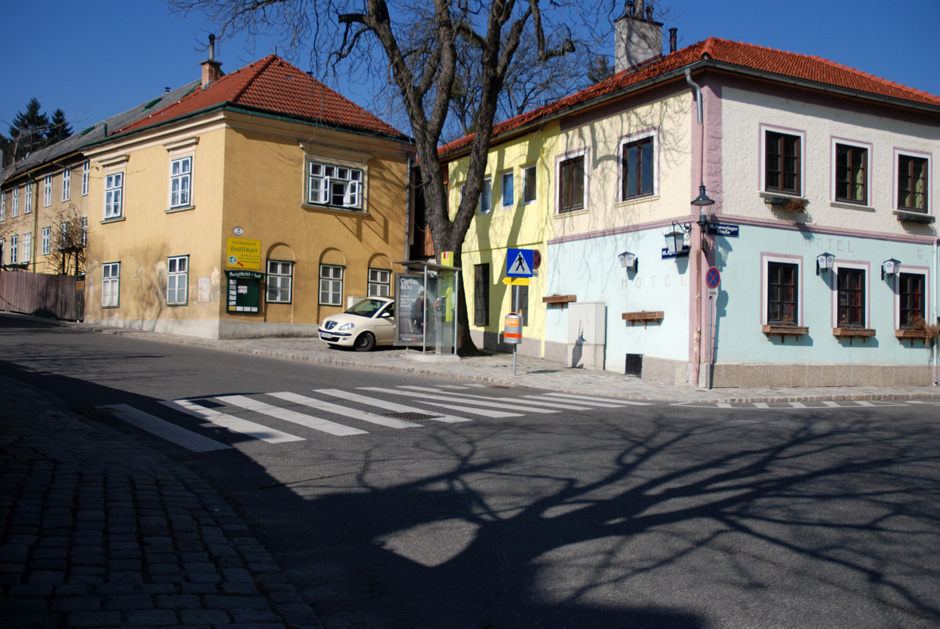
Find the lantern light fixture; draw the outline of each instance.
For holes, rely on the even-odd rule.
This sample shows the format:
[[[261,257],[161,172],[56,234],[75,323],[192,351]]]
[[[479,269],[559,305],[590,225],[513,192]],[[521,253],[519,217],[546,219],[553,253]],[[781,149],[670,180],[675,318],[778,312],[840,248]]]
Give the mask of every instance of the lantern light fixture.
[[[816,271],[818,276],[823,271],[831,271],[834,267],[835,256],[833,254],[826,252],[817,256],[816,261]]]

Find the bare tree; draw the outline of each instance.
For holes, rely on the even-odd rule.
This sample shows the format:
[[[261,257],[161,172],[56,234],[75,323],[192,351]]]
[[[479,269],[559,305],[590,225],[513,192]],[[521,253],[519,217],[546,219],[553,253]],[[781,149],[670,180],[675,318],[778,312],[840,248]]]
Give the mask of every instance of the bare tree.
[[[218,25],[223,38],[236,32],[280,35],[291,47],[310,47],[313,66],[324,70],[344,63],[347,73],[359,72],[389,82],[396,91],[409,122],[415,140],[428,220],[436,252],[453,251],[459,267],[461,246],[475,212],[476,201],[482,187],[493,124],[499,114],[501,100],[510,82],[525,75],[520,64],[541,80],[519,79],[519,85],[528,85],[520,99],[504,99],[506,112],[518,110],[533,102],[539,87],[559,87],[568,93],[575,85],[553,85],[539,69],[577,50],[574,41],[585,42],[594,37],[594,29],[584,27],[580,36],[574,35],[568,25],[609,24],[613,6],[600,3],[585,7],[573,0],[471,0],[422,2],[418,0],[392,6],[385,0],[324,0],[168,0],[173,8],[184,13],[197,9]],[[460,126],[474,131],[464,192],[456,212],[450,213],[438,149],[457,95],[467,99]],[[461,298],[458,316],[458,342],[464,355],[477,351],[470,338],[465,298]]]
[[[57,246],[52,247],[48,258],[47,263],[54,273],[77,276],[84,274],[86,267],[85,259],[86,239],[86,222],[77,206],[71,203],[56,212],[55,221],[59,226],[59,232]]]

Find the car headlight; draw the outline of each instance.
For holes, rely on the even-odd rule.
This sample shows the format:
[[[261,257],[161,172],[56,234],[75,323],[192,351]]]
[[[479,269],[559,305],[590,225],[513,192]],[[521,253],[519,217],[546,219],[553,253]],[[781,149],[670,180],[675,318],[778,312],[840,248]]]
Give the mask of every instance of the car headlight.
[[[348,330],[353,329],[355,324],[353,323],[347,323],[345,324],[344,324],[338,328],[338,331],[344,331]]]

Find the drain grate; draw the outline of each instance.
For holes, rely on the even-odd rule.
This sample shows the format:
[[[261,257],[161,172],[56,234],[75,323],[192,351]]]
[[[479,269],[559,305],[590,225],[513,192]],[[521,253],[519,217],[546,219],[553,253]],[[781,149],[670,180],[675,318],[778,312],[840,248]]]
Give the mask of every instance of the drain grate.
[[[427,420],[441,417],[441,415],[431,415],[415,412],[399,412],[395,413],[388,413],[383,416],[406,420]]]

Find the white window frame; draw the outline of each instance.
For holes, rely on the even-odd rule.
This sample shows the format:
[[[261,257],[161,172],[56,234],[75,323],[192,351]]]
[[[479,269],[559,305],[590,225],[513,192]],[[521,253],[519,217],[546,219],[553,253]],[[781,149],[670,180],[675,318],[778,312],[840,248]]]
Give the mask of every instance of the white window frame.
[[[61,199],[64,203],[70,200],[71,172],[71,168],[69,167],[63,170],[62,181],[62,194]]]
[[[4,221],[6,213],[6,191],[0,191],[0,221]]]
[[[51,206],[52,202],[53,175],[49,174],[44,177],[44,183],[43,206],[46,207]]]
[[[339,161],[307,157],[305,164],[305,205],[320,206],[345,210],[361,211],[365,208],[366,170],[363,164],[346,163]],[[342,196],[341,202],[334,202],[337,196]]]
[[[515,204],[515,198],[514,173],[512,169],[501,172],[500,181],[500,191],[501,207],[504,209],[512,208]],[[509,194],[509,198],[507,200],[507,187]],[[510,184],[507,186],[507,180]]]
[[[18,255],[19,257],[18,248],[18,236],[14,234],[11,236],[10,245],[10,264],[18,264]]]
[[[51,251],[51,227],[43,227],[42,230],[42,239],[41,243],[42,251],[42,255],[48,256]]]
[[[923,297],[924,307],[924,318],[927,319],[931,302],[930,268],[926,266],[918,266],[901,264],[897,273],[894,277],[893,282],[894,314],[894,330],[901,330],[901,287],[900,280],[902,274],[909,275],[921,275],[924,279],[924,293]]]
[[[24,215],[32,212],[33,183],[31,182],[26,184],[26,196],[24,202]]]
[[[184,155],[186,156],[173,157],[170,162],[170,172],[169,207],[173,209],[188,208],[193,206],[192,195],[192,187],[193,155]]]
[[[167,258],[167,285],[166,302],[167,306],[184,306],[188,305],[188,296],[189,258],[188,254],[183,256],[175,256]]]
[[[16,218],[19,214],[19,187],[14,187],[12,193],[11,218]]]
[[[90,160],[83,161],[82,170],[82,196],[87,196],[89,192]]]
[[[841,327],[838,317],[838,311],[839,307],[838,298],[839,289],[838,280],[838,273],[840,269],[862,271],[865,275],[865,286],[864,290],[865,294],[864,313],[864,329],[871,329],[871,315],[870,308],[872,299],[871,295],[872,283],[872,276],[870,264],[866,262],[858,262],[852,261],[840,262],[837,260],[834,265],[832,271],[831,323],[833,328]]]
[[[804,198],[806,193],[806,181],[808,164],[806,158],[807,151],[806,140],[806,131],[760,123],[759,127],[760,135],[760,168],[758,174],[758,189],[764,194],[785,196],[797,198]],[[790,192],[768,191],[766,187],[767,137],[768,132],[798,137],[800,138],[800,152],[799,161],[800,165],[799,184],[800,193],[796,194]]]
[[[580,213],[588,210],[590,206],[590,194],[589,190],[590,172],[590,149],[584,149],[579,151],[575,151],[561,155],[556,156],[555,169],[555,216],[563,216]],[[580,208],[562,211],[561,207],[562,201],[562,193],[561,168],[564,163],[581,157],[583,162],[582,183],[582,204]]]
[[[87,235],[88,217],[81,217],[81,228],[82,232],[81,237],[81,243],[82,247],[87,246]]]
[[[895,148],[893,159],[892,198],[892,202],[891,206],[894,210],[917,213],[927,215],[933,215],[933,207],[931,191],[934,185],[933,181],[932,162],[932,154],[917,151]],[[899,191],[899,162],[901,157],[917,158],[926,160],[926,164],[925,168],[927,177],[926,198],[926,206],[925,210],[914,209],[903,207],[899,207],[898,199]]]
[[[802,256],[794,255],[762,253],[761,258],[760,315],[761,325],[768,325],[769,285],[769,267],[770,263],[797,265],[797,320],[793,322],[794,326],[802,327],[804,319],[804,265]]]
[[[854,207],[873,207],[872,193],[873,151],[873,145],[868,143],[836,137],[831,137],[831,157],[830,198],[832,203],[844,204]],[[867,155],[866,172],[866,199],[864,203],[838,199],[837,183],[837,170],[838,146],[845,146],[865,150]]]
[[[266,302],[271,303],[279,303],[288,304],[292,303],[292,295],[293,273],[294,262],[281,260],[267,260],[267,271],[265,297]]]
[[[626,202],[638,200],[647,200],[651,197],[658,196],[660,191],[659,180],[660,169],[659,164],[659,134],[657,129],[649,129],[621,137],[618,144],[617,191],[618,202]],[[652,138],[652,147],[651,164],[653,168],[652,189],[649,194],[643,194],[627,197],[623,196],[624,175],[623,152],[626,145],[641,141]]]
[[[23,250],[22,257],[23,263],[29,263],[32,259],[31,255],[32,251],[32,232],[27,232],[23,234],[23,244],[22,246]]]
[[[105,174],[104,220],[118,219],[123,217],[124,170]]]
[[[102,308],[118,308],[120,305],[119,293],[120,295],[120,262],[102,263]]]
[[[69,225],[68,221],[63,221],[60,225],[60,246],[63,247],[67,246],[68,234],[69,229]]]
[[[342,306],[344,274],[345,267],[339,265],[327,264],[320,264],[319,277],[318,304],[325,306]]]
[[[523,205],[527,205],[537,201],[538,194],[538,180],[536,164],[521,167],[521,198]],[[527,192],[529,188],[527,184],[528,180],[527,173],[532,172],[533,176],[532,194],[531,198],[527,198]]]
[[[375,267],[369,267],[368,272],[368,278],[367,297],[389,297],[391,292],[391,270]]]
[[[482,215],[492,213],[492,177],[485,177],[483,180],[478,201],[478,214]]]

